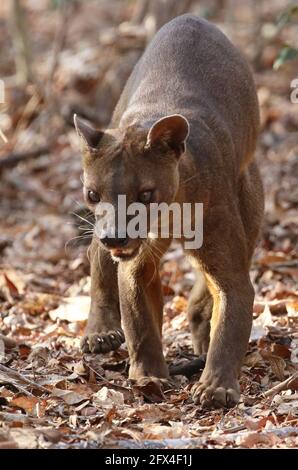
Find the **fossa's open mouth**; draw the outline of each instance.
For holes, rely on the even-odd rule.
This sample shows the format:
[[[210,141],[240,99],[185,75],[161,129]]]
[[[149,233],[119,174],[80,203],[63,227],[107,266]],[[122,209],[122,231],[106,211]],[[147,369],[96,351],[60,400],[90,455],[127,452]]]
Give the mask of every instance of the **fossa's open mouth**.
[[[139,250],[139,247],[135,248],[114,248],[110,250],[111,254],[113,258],[114,259],[118,261],[121,260],[126,260],[131,259],[136,255]]]

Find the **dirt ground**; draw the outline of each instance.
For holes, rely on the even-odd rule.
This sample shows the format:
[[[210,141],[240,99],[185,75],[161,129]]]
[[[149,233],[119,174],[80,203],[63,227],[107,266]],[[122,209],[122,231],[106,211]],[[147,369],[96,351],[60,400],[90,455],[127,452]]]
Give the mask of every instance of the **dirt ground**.
[[[98,125],[106,125],[126,79],[150,37],[150,18],[138,24],[131,22],[136,6],[136,1],[109,0],[74,2],[65,12],[50,6],[48,1],[26,0],[25,4],[32,78],[27,85],[18,83],[15,72],[12,26],[5,1],[0,5],[0,42],[5,54],[0,56],[0,76],[5,82],[5,102],[0,105],[0,127],[8,142],[0,145],[0,332],[13,341],[0,339],[0,447],[53,448],[151,448],[298,447],[298,263],[297,259],[298,185],[298,104],[291,102],[291,81],[298,77],[297,58],[272,68],[284,43],[298,42],[297,23],[289,21],[281,29],[275,29],[280,13],[286,11],[287,2],[269,0],[257,3],[263,6],[255,9],[255,2],[222,2],[223,8],[206,9],[209,2],[190,2],[189,11],[206,16],[220,27],[241,48],[253,67],[260,102],[262,126],[257,153],[266,193],[266,211],[262,235],[254,256],[251,273],[256,293],[252,334],[241,377],[242,399],[232,410],[204,410],[192,402],[190,390],[198,375],[190,377],[176,376],[174,388],[164,393],[152,384],[142,388],[129,383],[127,374],[128,356],[125,344],[116,352],[103,355],[81,355],[79,344],[88,313],[90,280],[87,250],[89,241],[87,212],[83,202],[79,148],[71,117],[76,112]],[[185,311],[194,276],[179,247],[174,245],[163,260],[161,270],[165,298],[163,343],[166,359],[170,366],[193,358],[189,329]]]

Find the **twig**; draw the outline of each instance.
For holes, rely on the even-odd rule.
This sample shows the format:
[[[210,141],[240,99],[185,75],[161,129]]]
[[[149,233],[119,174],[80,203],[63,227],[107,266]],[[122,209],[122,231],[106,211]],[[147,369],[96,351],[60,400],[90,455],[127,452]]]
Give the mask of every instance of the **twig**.
[[[29,396],[30,397],[34,397],[34,395],[23,387],[18,383],[17,382],[13,382],[13,386],[15,387],[21,392],[25,395]]]
[[[33,394],[25,389],[24,387],[19,384],[17,379],[15,378],[8,377],[6,373],[2,375],[0,369],[0,380],[2,383],[6,383],[6,382],[11,385],[12,385],[24,394],[30,397],[33,397]]]
[[[253,263],[253,268],[257,268],[260,266],[264,266],[267,268],[269,268],[275,270],[287,268],[297,268],[298,266],[298,260],[296,259],[292,259],[294,260],[288,260],[276,262],[270,262],[268,263],[264,262],[263,263],[261,259],[260,262],[257,262]]]
[[[230,434],[237,433],[246,429],[246,426],[244,425],[240,425],[226,429],[223,430],[223,434]]]
[[[1,129],[0,127],[0,136],[4,142],[5,143],[9,142],[8,141],[8,140],[5,135]]]
[[[286,390],[291,382],[298,378],[298,372],[288,378],[284,381],[278,384],[262,394],[266,397],[270,397],[275,395],[281,391]]]
[[[16,379],[20,380],[29,385],[35,388],[37,388],[44,392],[49,393],[51,393],[48,389],[28,379],[18,372],[5,366],[1,364],[0,365],[0,371],[1,371],[16,378]]]
[[[96,375],[107,385],[111,387],[113,387],[117,389],[123,390],[127,392],[128,391],[130,392],[131,390],[127,387],[122,386],[115,384],[114,384],[106,379],[94,369],[85,361],[84,360],[84,365],[86,366]]]
[[[40,87],[36,82],[33,92],[32,96],[26,104],[23,110],[16,126],[13,133],[12,140],[14,141],[20,130],[25,128],[28,124],[29,121],[30,123],[31,118],[39,105],[40,105],[41,101],[40,91]]]

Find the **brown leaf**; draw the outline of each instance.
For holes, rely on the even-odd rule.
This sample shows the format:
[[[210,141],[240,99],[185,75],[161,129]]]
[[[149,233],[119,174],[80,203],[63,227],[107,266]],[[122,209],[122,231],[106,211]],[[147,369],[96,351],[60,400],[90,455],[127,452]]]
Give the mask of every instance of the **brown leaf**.
[[[4,344],[6,350],[7,349],[12,349],[16,347],[18,343],[13,339],[8,337],[1,334],[0,335],[0,340],[2,340]]]
[[[37,348],[33,349],[28,358],[32,364],[32,366],[37,368],[40,367],[47,365],[50,358],[50,352],[48,348],[46,347],[35,347]]]
[[[31,347],[25,344],[20,344],[18,350],[19,348],[19,354],[21,359],[24,360],[28,357],[31,351]]]
[[[260,350],[260,353],[263,358],[264,359],[270,363],[271,369],[273,373],[277,378],[277,379],[281,381],[284,380],[285,376],[284,374],[286,365],[285,360],[280,357],[273,354],[269,351],[264,350]]]
[[[187,308],[187,301],[184,297],[180,296],[175,296],[173,300],[173,305],[174,309],[178,312],[185,312]]]
[[[145,398],[151,402],[156,403],[161,402],[165,400],[165,396],[163,392],[162,387],[159,381],[151,380],[146,381],[143,385],[133,385],[133,389],[141,393]]]
[[[167,284],[162,284],[162,287],[163,295],[166,296],[174,295],[175,292],[171,286]]]
[[[252,448],[258,445],[258,444],[262,444],[267,447],[271,447],[274,446],[279,443],[281,439],[279,437],[272,433],[268,433],[264,434],[257,432],[252,432],[238,438],[237,438],[236,442],[239,446],[248,448]]]
[[[63,435],[59,430],[53,429],[43,429],[40,431],[41,433],[47,441],[48,441],[55,444],[59,442],[62,439]]]
[[[287,359],[291,357],[291,351],[284,345],[277,343],[273,343],[271,346],[272,353],[275,355],[280,357],[284,359]]]
[[[52,390],[52,394],[57,397],[61,398],[69,405],[74,405],[82,402],[83,401],[87,400],[89,398],[85,395],[82,395],[72,390],[64,390],[57,388],[53,388]]]
[[[244,365],[248,367],[254,367],[257,365],[263,364],[264,362],[263,358],[260,353],[259,351],[254,351],[254,352],[247,354],[244,361]]]
[[[9,278],[6,273],[3,273],[4,278],[6,282],[7,287],[9,288],[9,291],[12,297],[18,296],[19,294],[18,288],[16,286]]]
[[[16,442],[12,440],[8,439],[9,440],[0,440],[0,450],[3,449],[17,449],[18,447]]]
[[[40,412],[43,407],[44,409],[45,403],[45,402],[33,396],[32,397],[26,396],[21,396],[14,398],[10,403],[11,406],[15,406],[22,409],[27,413],[31,415],[40,416]]]
[[[286,305],[287,311],[290,317],[291,316],[298,316],[298,299],[296,300],[292,300],[287,302]]]
[[[168,406],[167,404],[163,405],[159,405],[155,403],[149,404],[147,403],[143,405],[132,409],[129,409],[126,413],[127,416],[133,418],[137,418],[143,422],[148,423],[154,423],[170,421],[176,420],[181,418],[182,414],[182,410],[178,407]]]
[[[98,406],[105,408],[107,407],[109,408],[115,406],[113,405],[120,406],[124,404],[124,397],[123,393],[120,392],[106,387],[102,387],[101,390],[100,390],[93,395],[93,403]]]
[[[191,436],[188,430],[182,422],[173,422],[171,426],[167,426],[159,424],[150,424],[145,426],[143,430],[145,440],[146,439],[156,439],[160,440],[167,439],[172,439],[187,438]]]

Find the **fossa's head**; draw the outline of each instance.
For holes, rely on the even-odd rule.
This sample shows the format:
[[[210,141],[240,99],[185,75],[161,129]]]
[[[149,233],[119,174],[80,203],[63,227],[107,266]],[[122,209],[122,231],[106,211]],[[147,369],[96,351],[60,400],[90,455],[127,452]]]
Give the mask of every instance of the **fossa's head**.
[[[180,156],[185,152],[185,146],[189,131],[188,121],[182,116],[177,114],[165,117],[157,121],[148,129],[136,126],[131,126],[124,129],[108,129],[104,131],[94,129],[76,117],[74,117],[75,126],[81,142],[83,159],[84,183],[84,195],[86,203],[91,210],[100,219],[105,212],[106,205],[111,205],[115,210],[116,218],[107,217],[98,237],[103,246],[110,251],[114,258],[127,259],[135,255],[146,238],[148,233],[139,238],[131,238],[123,228],[123,221],[120,229],[118,217],[119,196],[125,196],[126,207],[133,203],[142,203],[147,209],[151,203],[159,203],[164,202],[170,205],[175,199],[179,185],[178,161]],[[129,223],[130,216],[125,214],[125,225]]]

